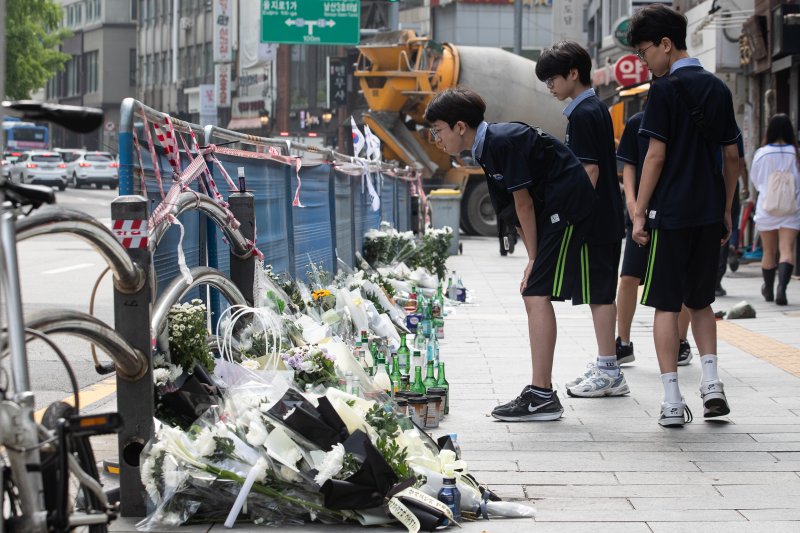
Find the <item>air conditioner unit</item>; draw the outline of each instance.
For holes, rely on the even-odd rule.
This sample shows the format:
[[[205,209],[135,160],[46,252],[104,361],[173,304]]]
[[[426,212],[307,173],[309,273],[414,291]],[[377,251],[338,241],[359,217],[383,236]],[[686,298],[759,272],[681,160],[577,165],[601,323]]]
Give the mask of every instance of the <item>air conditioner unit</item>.
[[[193,22],[191,18],[187,17],[181,17],[179,23],[180,29],[186,31],[191,30],[193,26]]]
[[[786,15],[795,14],[800,14],[800,4],[783,4],[775,7],[772,11],[772,57],[774,59],[793,54],[800,54],[800,25],[790,24],[786,24]]]

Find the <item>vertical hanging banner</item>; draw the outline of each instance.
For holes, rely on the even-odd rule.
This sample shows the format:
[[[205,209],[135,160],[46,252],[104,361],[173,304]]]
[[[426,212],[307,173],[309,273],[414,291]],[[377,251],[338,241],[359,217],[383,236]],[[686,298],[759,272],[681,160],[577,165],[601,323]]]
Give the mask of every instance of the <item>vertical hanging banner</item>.
[[[231,88],[230,84],[231,76],[231,63],[226,63],[224,64],[217,64],[214,66],[215,72],[214,94],[215,93],[217,107],[230,107],[231,103]]]
[[[233,60],[232,45],[232,33],[231,29],[232,19],[232,4],[233,0],[213,0],[213,62],[219,63],[231,62]]]
[[[361,0],[261,0],[261,42],[296,44],[320,44],[357,45],[360,40],[360,22]]]

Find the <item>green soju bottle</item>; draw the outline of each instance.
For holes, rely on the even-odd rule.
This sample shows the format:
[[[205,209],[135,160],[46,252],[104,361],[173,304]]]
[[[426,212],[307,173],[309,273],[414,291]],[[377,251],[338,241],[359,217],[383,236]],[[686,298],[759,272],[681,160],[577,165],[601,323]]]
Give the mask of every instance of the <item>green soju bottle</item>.
[[[414,381],[412,385],[410,390],[421,394],[425,394],[426,390],[421,373],[423,368],[420,366],[415,366],[415,372]]]
[[[409,375],[410,369],[410,350],[407,346],[406,341],[406,334],[401,332],[400,337],[400,346],[397,351],[397,353],[399,364],[399,370],[402,375]]]
[[[423,382],[423,384],[426,390],[432,387],[436,387],[437,382],[436,378],[434,374],[434,364],[433,360],[428,360],[427,363],[426,376]]]
[[[392,363],[393,369],[390,375],[391,383],[391,393],[393,397],[401,388],[402,375],[400,371],[400,368],[397,355],[392,356]]]
[[[445,362],[440,362],[439,364],[437,381],[436,386],[440,388],[444,388],[446,390],[445,407],[445,414],[449,414],[449,384],[446,379],[445,372]]]

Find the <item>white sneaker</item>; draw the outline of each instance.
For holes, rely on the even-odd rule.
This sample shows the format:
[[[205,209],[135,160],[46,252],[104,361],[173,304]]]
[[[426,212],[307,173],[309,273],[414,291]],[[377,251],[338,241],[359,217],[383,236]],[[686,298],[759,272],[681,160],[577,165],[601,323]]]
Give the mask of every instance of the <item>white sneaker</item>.
[[[671,403],[663,402],[661,405],[661,412],[658,424],[664,427],[681,427],[686,423],[690,423],[693,419],[692,414],[682,397],[680,403]]]
[[[710,382],[702,382],[700,388],[700,394],[703,401],[704,411],[704,417],[709,418],[727,415],[731,412],[724,391],[723,383],[719,380]]]
[[[592,361],[586,364],[586,369],[581,375],[565,384],[566,388],[568,389],[575,386],[579,384],[592,375],[597,369],[596,362]]]
[[[571,396],[584,397],[621,396],[629,393],[630,390],[625,380],[624,374],[620,371],[619,375],[614,377],[600,370],[595,369],[593,373],[584,379],[582,382],[567,389],[567,393]]]

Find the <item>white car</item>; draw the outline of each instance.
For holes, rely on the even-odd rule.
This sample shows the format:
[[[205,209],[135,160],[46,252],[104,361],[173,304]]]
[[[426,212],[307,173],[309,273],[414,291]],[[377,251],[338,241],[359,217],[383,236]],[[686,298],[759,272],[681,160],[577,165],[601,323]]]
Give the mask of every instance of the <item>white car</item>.
[[[67,184],[67,168],[60,154],[52,151],[30,151],[22,153],[9,170],[9,180],[22,183],[46,185],[64,190]]]
[[[93,185],[99,189],[105,184],[111,189],[116,189],[118,185],[118,175],[119,163],[114,159],[113,155],[107,152],[90,151],[80,154],[73,160],[68,163],[69,181],[72,187],[79,188],[83,186]]]
[[[4,178],[9,178],[10,174],[10,169],[13,164],[22,153],[17,151],[5,151],[7,152],[2,152],[2,156],[0,156],[0,175]]]

